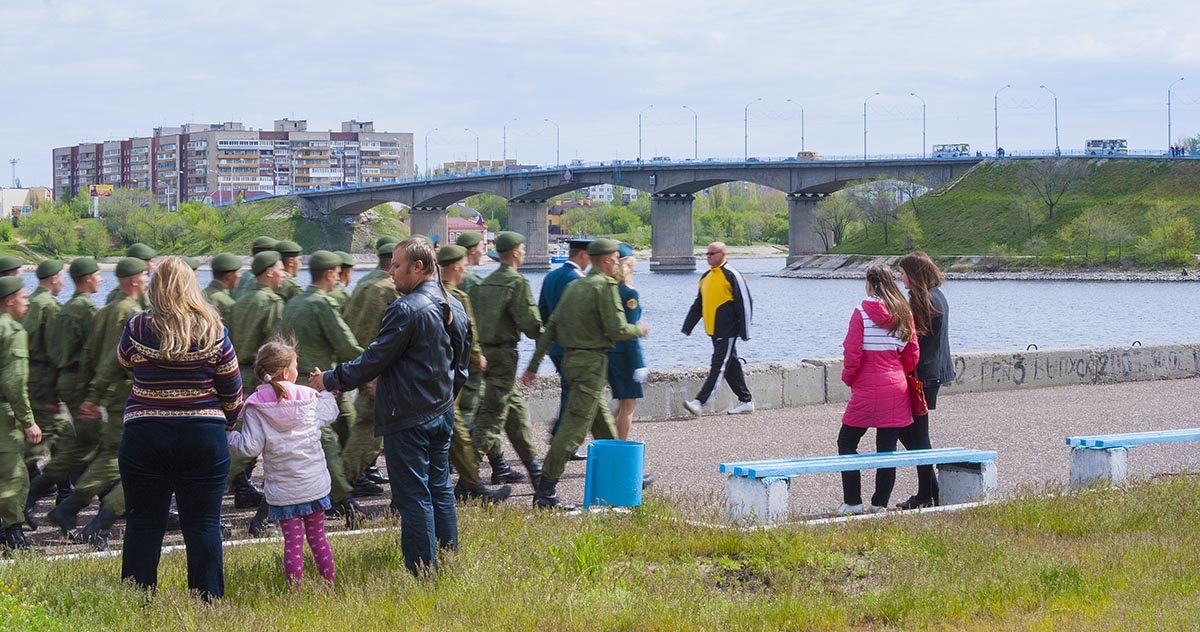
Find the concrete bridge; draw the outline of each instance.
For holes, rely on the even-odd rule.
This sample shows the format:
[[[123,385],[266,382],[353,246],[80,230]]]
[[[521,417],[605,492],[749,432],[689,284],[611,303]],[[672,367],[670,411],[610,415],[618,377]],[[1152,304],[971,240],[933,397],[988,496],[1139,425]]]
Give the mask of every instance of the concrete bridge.
[[[641,190],[651,195],[652,270],[690,272],[695,269],[693,211],[694,194],[716,185],[743,180],[787,193],[789,221],[789,261],[804,255],[825,251],[814,213],[818,201],[854,182],[881,176],[898,179],[919,175],[932,187],[956,178],[984,159],[977,157],[949,159],[835,160],[798,161],[794,160],[730,162],[716,160],[638,163],[627,161],[466,176],[457,176],[299,194],[301,209],[311,219],[330,221],[339,216],[353,216],[383,203],[398,202],[410,207],[412,232],[447,239],[447,208],[471,195],[488,192],[508,199],[509,228],[527,237],[525,269],[548,270],[548,201],[555,196],[596,185],[611,184]]]

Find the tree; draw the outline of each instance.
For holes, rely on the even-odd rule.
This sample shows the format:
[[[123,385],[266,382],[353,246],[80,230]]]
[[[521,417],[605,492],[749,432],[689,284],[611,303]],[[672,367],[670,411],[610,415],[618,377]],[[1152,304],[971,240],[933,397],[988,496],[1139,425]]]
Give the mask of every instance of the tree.
[[[1139,255],[1145,260],[1156,260],[1160,263],[1184,263],[1191,259],[1191,246],[1195,239],[1195,231],[1188,219],[1176,210],[1167,206],[1159,205],[1149,211],[1146,216],[1149,231],[1137,240],[1136,247]]]
[[[100,220],[84,219],[77,228],[78,238],[78,245],[77,250],[80,255],[98,257],[106,254],[110,251],[112,238]]]
[[[78,245],[78,236],[74,228],[76,219],[69,206],[58,206],[50,202],[40,204],[29,216],[22,219],[19,230],[22,235],[40,244],[49,251],[55,254],[73,253]]]
[[[1046,219],[1045,210],[1042,204],[1037,200],[1030,198],[1026,198],[1016,201],[1013,206],[1023,221],[1027,229],[1027,236],[1030,240],[1034,238],[1034,229]]]
[[[888,228],[889,222],[896,218],[899,206],[896,195],[895,189],[890,180],[883,178],[878,178],[861,183],[845,190],[846,194],[854,205],[858,208],[861,215],[866,222],[879,224],[883,227],[884,244],[889,244],[889,233]]]
[[[188,230],[198,241],[207,246],[217,245],[221,242],[223,231],[221,224],[221,217],[216,208],[196,201],[190,201],[180,204],[177,212]]]
[[[914,214],[919,216],[919,209],[917,203],[917,198],[927,192],[930,188],[927,180],[923,175],[913,172],[900,175],[900,179],[893,181],[895,189],[900,199],[909,203]]]
[[[503,197],[492,194],[483,193],[471,196],[466,200],[468,205],[478,210],[488,223],[491,230],[504,230],[508,224],[508,212],[507,201]]]
[[[816,205],[815,216],[821,237],[827,250],[844,241],[847,228],[862,217],[859,207],[854,204],[849,195],[843,192],[838,192],[823,199]]]
[[[924,237],[921,227],[914,209],[909,208],[905,208],[897,214],[895,223],[897,238],[904,244],[904,248],[910,251],[915,250]]]
[[[1085,160],[1071,159],[1039,159],[1020,162],[1016,173],[1025,186],[1027,194],[1036,199],[1045,206],[1047,219],[1052,221],[1055,209],[1065,195],[1076,190],[1087,174],[1087,164]]]

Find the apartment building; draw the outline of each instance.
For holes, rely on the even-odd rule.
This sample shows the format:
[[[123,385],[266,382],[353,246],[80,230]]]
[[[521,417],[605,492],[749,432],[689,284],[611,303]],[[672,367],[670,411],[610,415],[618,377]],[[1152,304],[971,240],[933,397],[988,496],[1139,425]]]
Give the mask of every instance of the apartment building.
[[[305,120],[284,119],[274,121],[273,131],[246,129],[242,123],[196,124],[154,128],[152,136],[56,148],[52,153],[55,198],[61,198],[86,192],[88,184],[110,184],[116,187],[150,189],[159,202],[173,209],[182,201],[205,201],[232,192],[282,194],[331,187],[391,182],[413,177],[413,134],[407,133],[375,132],[373,123],[353,120],[341,123],[341,131],[309,131]]]

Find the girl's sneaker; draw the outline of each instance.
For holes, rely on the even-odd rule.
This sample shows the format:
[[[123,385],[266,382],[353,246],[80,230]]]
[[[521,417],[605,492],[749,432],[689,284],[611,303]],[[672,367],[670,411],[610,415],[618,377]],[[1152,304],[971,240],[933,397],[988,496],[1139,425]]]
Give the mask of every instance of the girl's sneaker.
[[[860,504],[851,505],[844,503],[834,512],[839,515],[856,515],[864,513],[864,505],[860,503]]]

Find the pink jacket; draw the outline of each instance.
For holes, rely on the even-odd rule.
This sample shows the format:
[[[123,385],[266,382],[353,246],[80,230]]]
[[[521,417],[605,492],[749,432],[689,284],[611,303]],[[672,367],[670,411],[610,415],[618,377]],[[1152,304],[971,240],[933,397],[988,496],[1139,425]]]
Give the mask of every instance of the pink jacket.
[[[883,302],[875,298],[867,298],[852,315],[847,333],[843,342],[844,358],[842,381],[851,388],[852,394],[843,416],[843,425],[864,428],[888,428],[909,426],[913,421],[905,374],[915,369],[920,353],[916,337],[904,342],[888,332],[888,327],[893,319]]]

